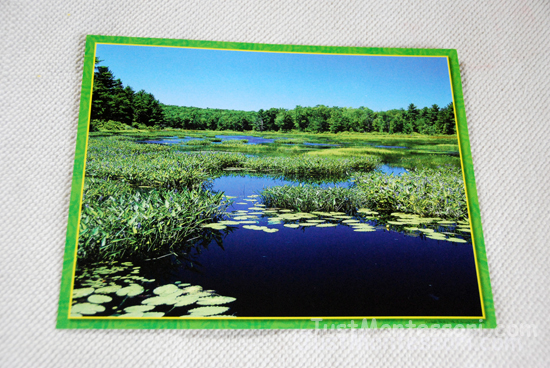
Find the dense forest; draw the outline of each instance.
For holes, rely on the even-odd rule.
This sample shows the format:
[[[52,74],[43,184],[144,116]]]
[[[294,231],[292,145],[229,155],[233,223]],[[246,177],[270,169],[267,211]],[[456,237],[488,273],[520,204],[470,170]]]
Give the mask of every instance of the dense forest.
[[[275,108],[256,111],[245,111],[165,105],[161,103],[151,94],[143,90],[136,92],[129,86],[124,87],[120,79],[116,79],[107,66],[96,66],[92,99],[91,126],[92,131],[100,129],[111,130],[136,128],[145,129],[156,129],[169,128],[203,130],[228,130],[285,131],[296,130],[310,132],[329,132],[336,133],[344,131],[365,132],[440,134],[455,134],[454,112],[452,103],[442,108],[435,104],[430,107],[418,108],[412,103],[405,109],[398,109],[376,112],[366,107],[353,108],[349,107],[329,107],[322,105],[311,107],[297,106],[293,109]]]

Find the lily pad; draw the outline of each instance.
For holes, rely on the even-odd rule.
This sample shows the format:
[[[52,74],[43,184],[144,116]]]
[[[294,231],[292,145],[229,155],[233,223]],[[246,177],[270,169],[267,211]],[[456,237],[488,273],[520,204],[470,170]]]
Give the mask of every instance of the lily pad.
[[[182,289],[184,293],[191,294],[195,294],[202,291],[203,290],[201,286],[197,285],[193,285],[195,286],[190,286],[183,289]]]
[[[447,240],[446,236],[441,234],[433,233],[429,233],[431,234],[426,235],[427,238],[437,240]]]
[[[101,305],[97,304],[89,303],[79,303],[81,304],[76,304],[71,307],[71,313],[77,313],[83,315],[91,315],[105,311],[105,307]]]
[[[87,288],[74,289],[73,292],[73,298],[75,299],[87,296],[93,293],[95,289],[92,287],[89,287]]]
[[[139,295],[143,293],[144,292],[144,288],[140,285],[136,284],[130,284],[129,286],[119,289],[116,293],[116,295],[121,296],[126,296],[131,297]]]
[[[161,295],[165,295],[173,293],[180,290],[177,285],[173,284],[168,284],[155,288],[153,291],[154,294]]]
[[[328,227],[335,227],[339,225],[337,224],[323,223],[325,224],[319,224],[315,226],[318,227],[323,228]]]
[[[392,221],[387,221],[388,224],[395,225],[406,225],[402,222]]]
[[[174,294],[170,294],[161,296],[151,297],[146,299],[142,301],[142,304],[155,306],[160,305],[166,304],[167,305],[172,305],[176,304],[176,300],[179,295],[176,293],[172,293]],[[181,295],[181,291],[180,289],[180,293]]]
[[[98,304],[108,303],[108,302],[112,301],[112,298],[108,296],[104,295],[93,294],[95,295],[90,295],[87,300],[88,300],[89,303]]]
[[[317,226],[317,223],[300,223],[297,225],[302,226],[306,226],[304,227],[311,226]]]
[[[285,224],[284,227],[293,228],[297,228],[300,226],[297,224]]]
[[[230,307],[211,306],[207,306],[209,307],[200,307],[189,310],[190,315],[193,316],[202,316],[204,317],[209,316],[218,315],[225,312],[230,309],[228,308]]]
[[[178,307],[189,305],[195,303],[199,298],[199,296],[195,294],[187,294],[189,295],[184,295],[177,298],[176,297],[176,302],[173,306]]]
[[[266,228],[268,229],[263,229],[264,232],[269,233],[274,233],[278,231],[278,229],[274,228]]]
[[[162,312],[145,312],[147,313],[143,313],[142,317],[147,318],[157,318],[162,317],[166,314]]]
[[[216,230],[222,230],[227,228],[227,226],[223,225],[214,225],[212,226],[209,227]]]
[[[212,296],[210,297],[200,298],[197,302],[198,305],[219,305],[226,304],[232,302],[236,300],[236,298],[223,296]]]
[[[357,232],[375,232],[376,230],[376,229],[360,228],[355,228],[354,231]]]
[[[124,311],[128,313],[141,313],[149,311],[155,308],[155,306],[153,305],[134,305],[136,306],[132,306],[125,308],[124,307]]]
[[[313,223],[321,223],[325,222],[325,220],[313,219],[308,219],[305,221]]]
[[[256,225],[244,225],[243,227],[244,229],[253,230],[261,230],[261,227],[260,227]]]
[[[232,221],[226,220],[228,221],[220,221],[219,224],[224,225],[239,225],[240,223],[236,221]]]
[[[467,241],[463,239],[459,238],[450,238],[446,239],[447,241],[459,243],[467,243]]]

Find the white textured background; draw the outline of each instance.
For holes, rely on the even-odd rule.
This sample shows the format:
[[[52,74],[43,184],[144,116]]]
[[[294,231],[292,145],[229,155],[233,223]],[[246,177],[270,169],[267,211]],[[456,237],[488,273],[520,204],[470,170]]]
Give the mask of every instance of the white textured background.
[[[238,366],[427,366],[550,366],[549,242],[547,225],[550,221],[549,179],[550,135],[550,4],[548,0],[532,1],[253,1],[0,1],[0,247],[0,366],[57,367]],[[194,331],[55,330],[55,322],[67,218],[76,132],[85,34],[90,34],[268,43],[385,47],[456,48],[459,55],[469,129],[499,329],[492,331],[408,330],[316,333],[312,331]]]

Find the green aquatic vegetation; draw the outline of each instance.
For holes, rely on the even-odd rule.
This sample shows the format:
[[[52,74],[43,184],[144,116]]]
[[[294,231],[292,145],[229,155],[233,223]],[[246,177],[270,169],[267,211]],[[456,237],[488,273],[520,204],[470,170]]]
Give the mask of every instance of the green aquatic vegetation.
[[[185,188],[194,189],[202,187],[212,174],[227,167],[236,167],[245,159],[244,155],[236,153],[214,152],[202,152],[182,153],[175,148],[156,144],[140,144],[117,137],[91,138],[88,151],[86,177],[119,180],[134,186],[143,187]]]
[[[207,296],[209,297],[204,297],[199,299],[197,302],[198,305],[220,305],[230,303],[236,300],[237,299],[232,297],[218,296]]]
[[[272,143],[275,144],[301,144],[305,142],[305,139],[295,138],[280,138],[282,139],[277,139]]]
[[[323,188],[313,185],[287,186],[277,186],[264,189],[261,194],[263,203],[270,207],[275,207],[316,213],[326,215],[325,211],[341,210],[347,213],[360,213],[366,215],[378,215],[377,211],[370,210],[369,208],[381,209],[385,211],[396,211],[407,212],[425,216],[436,216],[442,218],[459,219],[468,217],[464,187],[460,170],[448,166],[437,170],[431,169],[420,170],[398,176],[386,175],[378,172],[374,172],[358,175],[355,179],[356,186],[351,188]],[[406,221],[410,224],[416,224],[418,220],[409,217]],[[450,224],[455,222],[445,222]]]
[[[108,286],[96,289],[95,292],[97,294],[108,294],[115,293],[120,289],[123,287],[119,285],[110,285],[112,286]]]
[[[262,198],[262,202],[269,207],[286,208],[304,212],[321,211],[338,211],[353,212],[359,207],[363,206],[364,200],[360,192],[352,188],[333,187],[323,188],[312,185],[308,185],[292,186],[286,185],[266,188],[261,192]]]
[[[118,287],[117,293],[112,293],[113,290],[109,290],[110,295],[101,294],[93,293],[93,288],[87,288],[91,290],[81,291],[86,288],[74,288],[78,300],[75,300],[71,310],[71,316],[76,317],[95,314],[108,315],[132,318],[146,318],[161,317],[165,315],[180,316],[185,315],[189,312],[187,308],[181,308],[194,304],[210,306],[230,303],[237,299],[219,295],[213,290],[203,290],[201,286],[177,281],[172,284],[167,284],[155,287],[148,285],[147,281],[153,281],[135,274],[135,270],[139,272],[141,267],[131,267],[132,263],[124,262],[125,266],[117,262],[101,262],[99,263],[91,264],[84,268],[78,267],[76,277],[77,283],[95,282],[110,285],[103,288]],[[144,284],[135,283],[123,288],[114,284],[114,280],[119,280],[123,279],[140,279]],[[204,302],[198,303],[201,299]]]
[[[88,287],[86,288],[74,289],[73,292],[72,297],[73,295],[73,299],[75,299],[87,296],[93,293],[95,289],[92,287]]]
[[[130,284],[129,286],[119,289],[116,293],[117,296],[124,296],[133,297],[142,294],[144,291],[144,287],[138,284]]]
[[[112,299],[111,297],[104,295],[99,295],[93,294],[95,295],[90,295],[87,300],[88,300],[89,303],[97,304],[101,304],[110,302]]]
[[[178,286],[174,284],[167,284],[162,286],[161,286],[154,289],[153,292],[154,294],[163,296],[161,295],[171,294],[180,290]]]
[[[357,188],[363,192],[368,206],[391,211],[398,211],[412,213],[424,216],[433,216],[451,219],[460,219],[467,218],[467,209],[464,185],[460,169],[449,167],[442,167],[438,169],[424,169],[404,174],[400,176],[386,175],[378,173],[368,173],[358,176],[355,181]]]
[[[78,303],[80,304],[76,304],[71,307],[71,315],[75,316],[82,315],[93,315],[105,311],[105,307],[99,304],[89,303]]]
[[[182,289],[184,293],[189,294],[195,294],[200,292],[204,289],[202,287],[198,285],[193,285],[195,286],[189,286]]]
[[[184,143],[187,146],[207,146],[211,144],[211,141],[209,140],[190,140]]]
[[[128,313],[141,313],[149,311],[155,308],[155,306],[153,305],[136,305],[132,306],[124,308],[124,311]]]
[[[202,190],[176,190],[158,189],[148,190],[132,189],[118,182],[95,180],[84,190],[80,227],[78,254],[80,260],[103,260],[110,259],[117,260],[133,258],[140,259],[150,258],[177,251],[179,246],[185,246],[189,241],[206,230],[200,227],[222,217],[229,202],[223,199],[223,194]]]
[[[176,298],[174,306],[177,307],[185,306],[193,304],[199,300],[199,296],[198,293],[196,294],[191,294],[180,296]]]
[[[221,147],[229,147],[240,146],[244,145],[248,143],[248,140],[246,139],[230,139],[232,140],[227,140],[223,141],[216,146]]]
[[[200,317],[212,316],[221,314],[229,310],[229,307],[209,306],[207,307],[200,307],[189,310],[189,313],[191,316]]]
[[[259,172],[278,174],[285,176],[300,178],[344,178],[349,176],[356,171],[365,172],[374,170],[380,163],[380,159],[373,156],[367,156],[358,158],[346,159],[338,159],[303,156],[283,157],[250,157],[243,163],[243,167],[252,170]]]

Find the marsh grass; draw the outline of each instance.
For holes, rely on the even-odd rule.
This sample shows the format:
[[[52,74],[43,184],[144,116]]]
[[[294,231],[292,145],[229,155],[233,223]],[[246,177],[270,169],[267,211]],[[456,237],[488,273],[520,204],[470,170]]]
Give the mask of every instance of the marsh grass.
[[[424,216],[436,216],[445,218],[460,219],[467,218],[467,208],[464,184],[461,170],[451,166],[445,166],[434,169],[427,169],[417,170],[400,176],[384,175],[377,173],[368,173],[358,176],[355,181],[358,189],[362,191],[364,195],[368,200],[367,204],[378,208],[416,214]]]
[[[185,141],[185,145],[190,146],[206,146],[211,144],[211,141],[207,140],[190,140],[186,142]]]
[[[141,144],[115,138],[95,138],[90,140],[89,145],[86,175],[92,177],[123,181],[134,186],[149,187],[179,188],[198,189],[202,187],[204,182],[208,181],[210,174],[228,167],[238,166],[245,156],[235,153],[209,152],[191,153],[187,154],[163,145]]]
[[[349,188],[322,188],[312,185],[306,185],[294,187],[288,186],[282,186],[267,188],[262,191],[261,196],[267,206],[303,211],[336,211],[340,210],[354,214],[361,206],[384,211],[396,211],[421,215],[453,219],[467,219],[467,210],[464,186],[460,170],[453,167],[442,167],[438,169],[425,169],[397,176],[383,174],[379,172],[372,172],[358,175],[355,180],[355,187]]]
[[[333,159],[303,156],[297,156],[293,157],[265,157],[261,158],[251,157],[244,162],[243,167],[249,169],[260,172],[269,173],[274,173],[296,177],[307,177],[311,178],[316,177],[339,178],[350,176],[353,172],[357,171],[366,172],[374,170],[380,163],[380,159],[374,156],[367,156],[359,158],[347,159]]]
[[[87,179],[86,188],[83,195],[78,252],[79,261],[115,260],[128,259],[144,259],[183,251],[201,237],[205,229],[201,228],[202,224],[213,221],[223,216],[228,203],[224,198],[222,193],[214,193],[205,190],[149,189],[133,188],[121,182],[99,179]]]
[[[364,199],[359,191],[352,188],[332,187],[326,188],[322,188],[312,185],[291,186],[286,185],[267,188],[261,192],[261,198],[263,203],[268,207],[291,209],[303,212],[320,211],[340,211],[350,213],[355,213],[357,209],[363,207]]]

